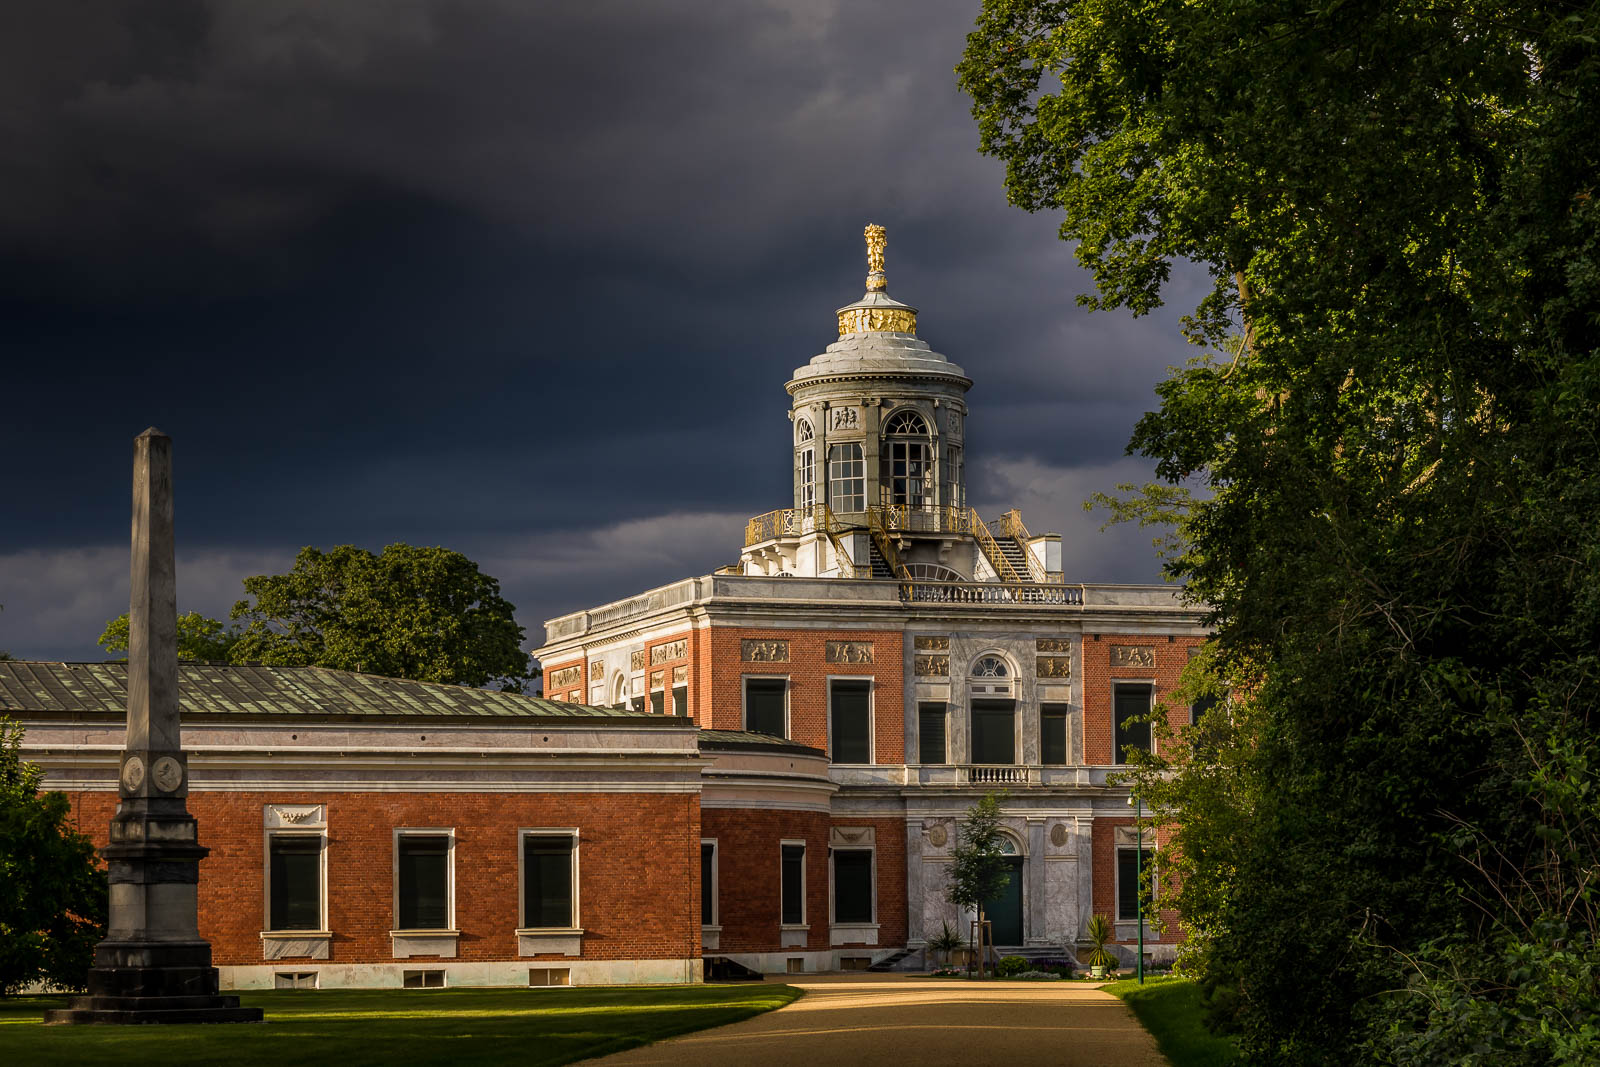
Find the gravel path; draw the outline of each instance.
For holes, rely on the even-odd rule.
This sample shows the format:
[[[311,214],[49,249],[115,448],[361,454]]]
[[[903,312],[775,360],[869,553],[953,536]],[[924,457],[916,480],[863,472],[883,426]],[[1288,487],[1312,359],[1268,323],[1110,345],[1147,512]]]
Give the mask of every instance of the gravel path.
[[[788,1007],[739,1023],[700,1032],[590,1062],[607,1067],[759,1065],[809,1067],[846,1063],[855,1067],[973,1067],[980,1065],[1082,1064],[1097,1067],[1162,1067],[1167,1062],[1121,1000],[1078,982],[974,982],[891,974],[773,976],[807,993]]]

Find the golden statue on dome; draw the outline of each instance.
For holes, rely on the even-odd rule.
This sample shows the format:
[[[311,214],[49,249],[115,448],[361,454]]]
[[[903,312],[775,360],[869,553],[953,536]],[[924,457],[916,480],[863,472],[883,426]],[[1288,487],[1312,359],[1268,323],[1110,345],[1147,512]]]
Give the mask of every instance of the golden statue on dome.
[[[866,283],[867,292],[884,291],[886,287],[885,267],[886,229],[882,225],[869,224],[865,227],[864,234],[867,243],[869,272]]]

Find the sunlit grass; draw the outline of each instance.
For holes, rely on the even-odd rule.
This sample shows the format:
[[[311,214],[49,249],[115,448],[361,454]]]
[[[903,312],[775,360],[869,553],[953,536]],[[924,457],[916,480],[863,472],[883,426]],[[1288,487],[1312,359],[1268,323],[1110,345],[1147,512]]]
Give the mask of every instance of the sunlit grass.
[[[274,991],[241,994],[241,1003],[266,1010],[267,1023],[206,1026],[44,1027],[41,1020],[45,1008],[61,1006],[65,998],[41,997],[0,1000],[0,1064],[226,1064],[232,1067],[330,1061],[344,1067],[415,1063],[555,1065],[619,1051],[684,1033],[733,1022],[791,1003],[801,992],[785,985],[753,984],[619,988]]]
[[[1224,1067],[1241,1062],[1236,1045],[1229,1038],[1212,1034],[1204,1025],[1200,991],[1194,980],[1174,977],[1151,977],[1142,985],[1135,980],[1123,980],[1104,986],[1103,990],[1126,1000],[1138,1020],[1155,1039],[1161,1051],[1175,1067]]]

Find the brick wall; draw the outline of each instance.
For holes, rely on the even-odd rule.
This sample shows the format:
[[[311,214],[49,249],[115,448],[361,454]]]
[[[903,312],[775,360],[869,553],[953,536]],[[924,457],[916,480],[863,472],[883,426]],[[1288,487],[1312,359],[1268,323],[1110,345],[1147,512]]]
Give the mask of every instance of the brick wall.
[[[820,951],[829,949],[828,850],[830,816],[824,813],[779,811],[762,809],[705,809],[701,836],[718,840],[719,921],[722,928],[719,945],[720,952],[779,952],[781,915],[780,846],[784,839],[806,841],[806,890],[807,950]],[[902,874],[900,891],[903,900],[905,882]]]
[[[551,700],[587,703],[586,693],[587,689],[587,665],[583,658],[555,663],[543,669],[543,695]],[[562,688],[558,690],[552,687],[552,678],[559,672],[569,668],[576,668],[579,680],[576,686]]]
[[[1093,823],[1091,843],[1092,853],[1093,911],[1116,921],[1116,828],[1131,827],[1136,823],[1134,817],[1096,818]],[[1146,938],[1146,943],[1170,944],[1183,940],[1178,911],[1164,908],[1159,910],[1161,919],[1166,924],[1164,932],[1157,939]],[[1155,835],[1158,846],[1166,845],[1170,835],[1168,831],[1158,830]],[[1132,944],[1137,942],[1137,934],[1120,943]],[[1146,861],[1153,861],[1153,851],[1146,850]],[[1159,900],[1161,873],[1158,865],[1157,874]]]
[[[1120,679],[1147,681],[1154,679],[1156,701],[1161,701],[1177,686],[1180,674],[1189,657],[1189,649],[1202,643],[1204,639],[1199,637],[1152,635],[1084,634],[1083,641],[1084,759],[1087,764],[1108,765],[1113,763],[1113,740],[1112,695],[1113,683]],[[1111,666],[1111,649],[1117,646],[1133,646],[1153,649],[1155,666]],[[1169,720],[1176,725],[1188,722],[1187,705],[1169,709]]]
[[[329,964],[390,962],[393,921],[393,828],[454,828],[458,960],[517,960],[519,827],[579,827],[579,926],[583,927],[582,959],[679,959],[699,956],[699,797],[681,794],[524,794],[275,792],[267,793],[196,793],[189,798],[189,811],[199,819],[199,838],[212,852],[201,866],[199,927],[211,942],[216,965],[262,964],[264,867],[263,806],[267,804],[326,804],[328,825],[326,854],[331,941]],[[103,847],[118,798],[108,791],[71,794],[81,830]]]
[[[907,918],[906,825],[904,818],[867,818],[839,815],[833,818],[833,825],[851,829],[870,826],[875,828],[876,868],[876,914],[879,924],[877,946],[902,946],[907,939]]]
[[[873,678],[874,758],[879,765],[904,763],[903,636],[899,630],[788,630],[713,627],[710,632],[710,723],[702,717],[701,724],[729,730],[742,729],[742,676],[749,674],[787,675],[790,679],[790,738],[798,743],[826,750],[828,746],[828,707],[827,678],[834,676]],[[874,645],[874,663],[825,663],[825,647],[828,640],[868,641]],[[744,639],[781,640],[789,642],[789,662],[743,662],[740,654]]]

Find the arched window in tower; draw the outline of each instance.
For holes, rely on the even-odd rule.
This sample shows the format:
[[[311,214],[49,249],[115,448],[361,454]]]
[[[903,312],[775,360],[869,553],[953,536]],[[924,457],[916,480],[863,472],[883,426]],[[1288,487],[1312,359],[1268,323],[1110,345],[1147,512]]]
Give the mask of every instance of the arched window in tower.
[[[863,451],[861,445],[852,443],[832,446],[828,449],[829,477],[829,503],[834,511],[842,513],[859,513],[865,511],[865,492]]]
[[[796,473],[798,489],[797,506],[803,509],[810,510],[816,502],[814,433],[811,423],[806,418],[798,418],[796,422]]]
[[[921,415],[914,410],[905,409],[892,413],[885,425],[880,484],[885,503],[920,510],[931,504],[932,488],[929,461],[930,443],[928,425]]]

